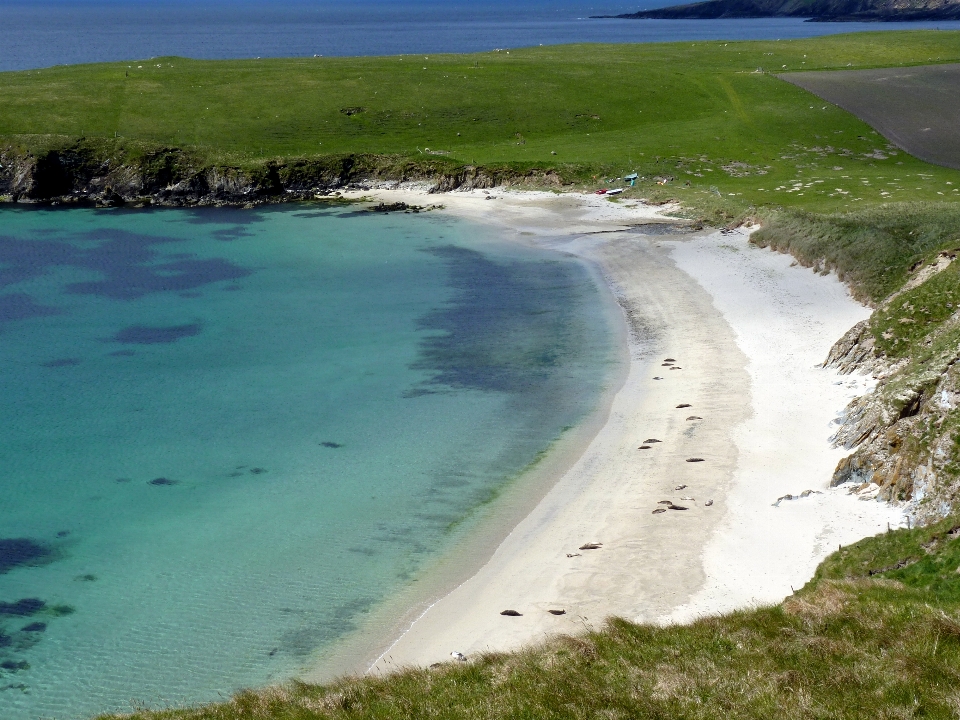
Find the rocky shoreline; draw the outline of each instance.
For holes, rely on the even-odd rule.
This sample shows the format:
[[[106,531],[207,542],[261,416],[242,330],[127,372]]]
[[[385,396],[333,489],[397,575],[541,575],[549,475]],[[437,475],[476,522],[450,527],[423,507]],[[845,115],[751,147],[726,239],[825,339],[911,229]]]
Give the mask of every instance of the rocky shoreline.
[[[887,299],[869,319],[856,325],[834,345],[824,365],[846,373],[870,374],[878,382],[873,391],[854,400],[846,408],[834,440],[836,445],[853,452],[836,467],[831,485],[854,483],[854,490],[864,499],[875,498],[908,503],[910,515],[920,522],[935,521],[950,513],[960,497],[960,483],[954,451],[960,439],[954,420],[954,409],[960,406],[960,349],[955,340],[960,329],[960,313],[955,313],[938,327],[923,344],[925,349],[915,356],[888,357],[877,344],[878,324],[896,301],[949,268],[957,256],[955,251],[941,253],[936,262],[925,268],[899,292]]]
[[[67,147],[36,152],[0,147],[0,203],[14,203],[108,207],[128,206],[137,207],[251,206],[334,197],[345,189],[362,189],[367,182],[422,182],[431,184],[431,192],[444,192],[459,189],[480,189],[529,183],[558,187],[563,184],[558,171],[550,169],[521,171],[511,168],[486,168],[438,160],[417,161],[402,157],[367,155],[343,155],[304,159],[265,161],[247,166],[205,163],[176,147],[140,152],[101,152],[80,142]]]

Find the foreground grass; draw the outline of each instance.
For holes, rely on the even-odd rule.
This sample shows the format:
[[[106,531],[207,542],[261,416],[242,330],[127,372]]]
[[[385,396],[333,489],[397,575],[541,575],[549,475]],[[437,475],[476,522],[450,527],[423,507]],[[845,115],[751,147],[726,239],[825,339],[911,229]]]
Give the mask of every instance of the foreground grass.
[[[228,702],[195,709],[136,712],[132,717],[144,720],[304,720],[316,718],[753,718],[955,718],[960,710],[960,551],[956,517],[931,527],[891,532],[838,551],[821,565],[813,582],[780,605],[702,620],[688,626],[660,628],[611,619],[602,631],[557,640],[510,655],[485,655],[465,664],[450,663],[431,670],[410,670],[384,678],[347,679],[323,687],[298,683],[240,694]]]
[[[730,217],[764,206],[801,208],[816,212],[837,212],[880,203],[960,197],[960,172],[932,166],[890,148],[883,138],[849,114],[770,74],[774,72],[960,61],[960,32],[869,33],[781,42],[709,42],[644,45],[575,45],[464,55],[205,61],[171,58],[0,73],[0,143],[35,151],[84,141],[143,154],[156,147],[185,148],[200,162],[254,166],[266,160],[362,153],[510,168],[554,168],[565,178],[590,185],[634,171],[645,178],[638,193],[666,192],[693,207],[722,207]]]

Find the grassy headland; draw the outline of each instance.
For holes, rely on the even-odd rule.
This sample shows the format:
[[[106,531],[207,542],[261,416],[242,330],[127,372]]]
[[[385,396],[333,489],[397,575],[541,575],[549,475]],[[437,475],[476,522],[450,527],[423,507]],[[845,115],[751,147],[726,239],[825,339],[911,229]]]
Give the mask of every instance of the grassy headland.
[[[462,55],[203,61],[175,58],[54,68],[0,74],[0,147],[40,155],[49,149],[80,148],[87,156],[143,165],[146,172],[165,172],[172,177],[215,164],[253,173],[266,164],[363,156],[360,166],[385,167],[384,175],[422,166],[436,173],[466,165],[484,167],[501,177],[550,172],[556,181],[588,186],[634,171],[643,176],[638,193],[676,197],[709,213],[721,206],[728,217],[771,205],[831,213],[884,202],[925,200],[960,196],[960,172],[929,165],[890,148],[886,141],[858,119],[773,76],[771,72],[960,62],[960,33],[926,31],[863,34],[780,42],[706,42],[647,45],[574,45]]]
[[[890,22],[918,20],[953,20],[960,17],[960,8],[955,3],[938,0],[911,0],[897,2],[893,0],[868,0],[864,2],[850,2],[846,0],[706,0],[616,16],[621,18],[638,19],[694,19],[785,17],[799,17],[822,21],[879,21]]]
[[[838,358],[850,366],[885,367],[887,381],[855,420],[868,423],[862,438],[872,449],[847,470],[867,483],[883,481],[893,497],[911,498],[917,467],[941,471],[940,491],[924,486],[940,512],[956,508],[951,487],[960,474],[960,410],[935,398],[960,396],[956,307],[960,284],[942,254],[960,246],[960,172],[924,163],[897,150],[858,119],[771,75],[786,71],[960,62],[960,33],[910,32],[840,36],[788,42],[700,42],[657,45],[549,47],[480,54],[378,58],[216,61],[168,58],[0,74],[0,165],[29,168],[55,155],[63,192],[77,190],[66,174],[136,175],[158,186],[204,177],[252,177],[280,192],[299,177],[361,178],[454,175],[467,167],[516,184],[529,177],[582,189],[634,171],[644,179],[626,194],[658,200],[679,199],[689,213],[724,222],[753,215],[765,222],[755,241],[794,253],[803,264],[840,273],[861,297],[881,307]],[[152,720],[359,718],[801,718],[955,717],[960,707],[960,542],[951,520],[866,540],[829,558],[809,585],[778,607],[747,611],[682,627],[652,628],[613,619],[604,630],[507,655],[492,655],[384,678],[350,679],[324,686],[292,685],[241,694],[228,702],[196,709],[137,713]]]

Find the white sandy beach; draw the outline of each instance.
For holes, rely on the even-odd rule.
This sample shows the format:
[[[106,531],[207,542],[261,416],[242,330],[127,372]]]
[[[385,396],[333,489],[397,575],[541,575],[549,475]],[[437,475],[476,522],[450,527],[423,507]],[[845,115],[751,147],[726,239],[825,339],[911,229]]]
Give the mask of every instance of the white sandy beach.
[[[581,455],[560,466],[551,489],[499,544],[493,544],[477,564],[480,569],[451,590],[446,586],[408,610],[390,642],[368,643],[354,659],[355,668],[331,662],[306,677],[315,680],[348,671],[386,672],[399,667],[449,661],[450,654],[508,650],[560,633],[599,627],[610,615],[651,622],[672,622],[780,600],[810,579],[817,564],[836,547],[901,524],[902,511],[882,503],[862,501],[828,485],[833,468],[843,454],[828,443],[836,415],[855,394],[865,392],[865,380],[818,368],[834,341],[870,312],[853,300],[836,278],[791,265],[791,258],[750,246],[745,232],[665,234],[661,225],[646,234],[635,225],[664,222],[657,209],[633,202],[612,203],[599,196],[526,192],[478,191],[429,196],[416,188],[369,191],[364,196],[421,205],[442,204],[445,212],[499,227],[505,236],[578,255],[598,267],[616,297],[631,332],[629,369],[604,421]],[[772,506],[779,496],[816,490],[814,494]],[[655,513],[665,500],[688,509]],[[666,358],[674,358],[678,370],[661,365]],[[599,549],[578,549],[586,543],[603,544]],[[508,608],[521,616],[501,616]]]

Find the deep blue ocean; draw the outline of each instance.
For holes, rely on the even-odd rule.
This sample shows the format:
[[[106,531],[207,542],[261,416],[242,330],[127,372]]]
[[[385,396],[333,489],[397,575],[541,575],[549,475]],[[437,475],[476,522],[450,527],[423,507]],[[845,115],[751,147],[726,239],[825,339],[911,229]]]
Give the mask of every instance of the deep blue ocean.
[[[478,52],[501,48],[581,42],[654,42],[715,39],[784,39],[867,30],[876,31],[923,27],[960,28],[960,23],[810,23],[795,19],[727,20],[720,21],[616,20],[590,19],[591,15],[614,14],[674,4],[674,0],[554,0],[487,0],[481,3],[464,0],[358,0],[340,1],[158,0],[0,0],[0,70],[28,69],[63,64],[136,59],[174,55],[195,58],[228,58],[333,55],[382,55],[427,52]]]

